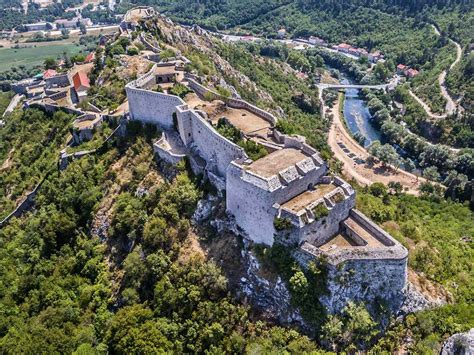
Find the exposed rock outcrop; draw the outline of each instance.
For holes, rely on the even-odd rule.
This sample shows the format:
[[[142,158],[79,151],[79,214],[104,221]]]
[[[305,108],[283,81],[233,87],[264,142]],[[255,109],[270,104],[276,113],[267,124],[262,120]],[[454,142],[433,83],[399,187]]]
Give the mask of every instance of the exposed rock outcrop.
[[[441,355],[450,355],[454,354],[458,355],[470,355],[474,354],[474,327],[468,332],[455,334],[446,340],[441,351]]]

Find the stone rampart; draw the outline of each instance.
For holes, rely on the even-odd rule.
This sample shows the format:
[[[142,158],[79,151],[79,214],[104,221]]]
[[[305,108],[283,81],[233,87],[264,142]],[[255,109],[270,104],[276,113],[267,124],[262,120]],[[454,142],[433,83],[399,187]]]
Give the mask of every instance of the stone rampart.
[[[394,246],[395,242],[393,238],[386,232],[367,217],[357,210],[353,209],[350,214],[350,216],[367,230],[377,239],[385,246]]]
[[[241,178],[242,174],[241,168],[237,163],[232,162],[227,169],[226,192],[226,209],[229,214],[233,215],[238,226],[243,230],[247,237],[256,243],[262,243],[268,245],[273,245],[273,236],[275,229],[273,224],[275,216],[275,212],[272,208],[272,194],[268,190],[260,188],[257,184],[248,183]]]
[[[163,132],[159,140],[154,143],[153,145],[155,153],[162,159],[168,163],[174,165],[178,164],[180,161],[186,157],[186,154],[184,153],[173,151],[173,150],[168,141],[169,137],[167,137],[166,132]]]
[[[46,88],[59,87],[63,87],[70,86],[71,84],[71,78],[69,74],[70,73],[61,73],[54,76],[45,79],[45,84]]]
[[[200,156],[207,162],[207,169],[225,178],[228,165],[234,160],[246,157],[244,150],[240,147],[226,138],[222,136],[196,111],[187,109],[187,105],[183,105],[177,112],[179,130],[185,144],[188,147],[198,151]]]
[[[140,39],[144,45],[146,49],[154,52],[157,53],[161,52],[161,48],[158,47],[153,44],[146,38],[147,36],[142,32],[140,32]]]
[[[59,92],[48,95],[49,98],[56,101],[67,97],[67,91],[62,91],[60,92]]]
[[[268,112],[253,105],[243,100],[225,97],[214,91],[204,86],[199,83],[191,76],[187,76],[189,87],[194,91],[200,95],[210,98],[224,101],[229,107],[239,109],[245,109],[251,112],[269,122],[273,125],[276,125],[277,120],[273,115]]]
[[[12,217],[18,217],[28,210],[33,206],[36,195],[41,186],[47,177],[51,172],[47,172],[45,176],[41,180],[34,188],[31,192],[27,193],[26,196],[16,207],[10,214],[0,221],[0,229],[4,226],[9,222]]]
[[[349,212],[355,205],[355,194],[345,195],[343,201],[332,201],[331,196],[335,194],[341,194],[343,190],[339,187],[309,205],[307,209],[296,213],[283,209],[279,210],[280,206],[276,204],[275,209],[278,211],[281,218],[287,218],[293,223],[294,227],[289,230],[278,233],[278,241],[285,244],[296,245],[303,242],[308,242],[314,245],[321,245],[328,241],[333,236],[338,233],[340,226],[340,222],[349,216]],[[328,209],[328,215],[324,217],[318,218],[314,216],[312,209],[319,205],[321,204]]]
[[[129,109],[131,120],[139,120],[143,122],[155,124],[165,129],[173,129],[173,115],[176,111],[176,107],[184,104],[184,101],[179,97],[162,93],[150,91],[132,87],[133,86],[126,86],[126,91],[129,104]]]

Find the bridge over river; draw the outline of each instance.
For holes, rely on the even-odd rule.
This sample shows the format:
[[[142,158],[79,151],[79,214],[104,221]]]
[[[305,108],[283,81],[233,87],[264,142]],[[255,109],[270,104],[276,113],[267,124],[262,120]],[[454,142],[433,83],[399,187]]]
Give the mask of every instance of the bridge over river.
[[[323,83],[317,84],[318,89],[321,91],[325,89],[363,89],[365,88],[370,89],[374,89],[378,90],[383,89],[383,90],[388,89],[394,89],[398,84],[400,79],[399,76],[395,76],[389,83],[376,85],[349,84],[329,84]]]

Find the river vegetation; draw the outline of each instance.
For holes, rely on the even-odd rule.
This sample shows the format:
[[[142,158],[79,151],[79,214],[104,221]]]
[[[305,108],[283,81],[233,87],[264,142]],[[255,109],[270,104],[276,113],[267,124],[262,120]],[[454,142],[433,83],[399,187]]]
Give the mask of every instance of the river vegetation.
[[[402,148],[407,157],[402,161],[394,149],[388,145],[382,146],[375,144],[370,149],[371,153],[383,161],[397,166],[403,163],[406,170],[414,170],[416,163],[423,169],[423,175],[430,180],[441,182],[447,187],[446,196],[454,199],[469,200],[472,188],[468,181],[474,178],[474,152],[472,148],[472,132],[467,124],[462,128],[463,120],[454,122],[456,128],[451,128],[446,124],[439,127],[440,135],[439,141],[457,143],[466,142],[468,147],[458,150],[454,150],[450,147],[440,143],[434,144],[428,140],[420,138],[414,133],[423,134],[427,121],[420,119],[420,115],[424,112],[408,93],[406,87],[400,86],[392,93],[387,94],[380,91],[376,92],[372,90],[362,90],[362,95],[368,102],[369,110],[372,116],[372,123],[380,128],[383,142]],[[402,111],[393,104],[394,100],[403,103]],[[390,148],[391,154],[387,153]]]

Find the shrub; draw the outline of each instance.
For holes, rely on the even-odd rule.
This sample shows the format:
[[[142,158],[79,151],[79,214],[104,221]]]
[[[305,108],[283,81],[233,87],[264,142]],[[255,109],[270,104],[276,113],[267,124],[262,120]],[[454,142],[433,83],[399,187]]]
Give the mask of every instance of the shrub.
[[[383,183],[377,182],[370,185],[369,189],[371,194],[374,196],[378,197],[386,194],[387,193],[387,189],[385,185]]]
[[[327,208],[324,204],[325,203],[321,203],[314,207],[312,211],[314,215],[316,220],[318,220],[329,215],[329,211]]]
[[[293,226],[290,219],[288,218],[282,218],[276,217],[274,220],[274,226],[277,231],[280,231],[289,229]]]
[[[339,203],[343,201],[344,201],[345,197],[345,195],[343,193],[339,192],[337,193],[336,194],[332,196],[332,199],[334,203]]]
[[[184,98],[188,93],[192,92],[188,87],[180,83],[176,83],[169,91],[169,93],[173,95],[178,96],[181,98]]]

